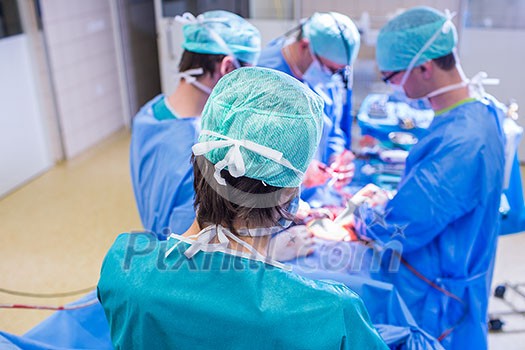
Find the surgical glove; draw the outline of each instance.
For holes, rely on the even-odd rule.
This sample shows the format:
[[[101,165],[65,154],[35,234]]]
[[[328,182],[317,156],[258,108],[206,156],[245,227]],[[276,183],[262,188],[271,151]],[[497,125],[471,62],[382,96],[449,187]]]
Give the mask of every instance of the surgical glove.
[[[306,171],[303,182],[303,186],[306,188],[309,188],[322,185],[328,181],[331,177],[330,173],[329,173],[324,169],[328,168],[322,163],[316,160],[312,160],[312,161]]]
[[[295,214],[295,218],[299,220],[304,220],[309,216],[312,209],[308,203],[308,202],[299,199],[299,203],[297,213]]]
[[[354,205],[359,206],[365,202],[369,204],[370,207],[383,206],[385,205],[389,198],[387,193],[383,190],[377,186],[373,184],[368,184],[352,196],[350,200]]]
[[[327,218],[319,219],[309,222],[308,227],[309,231],[312,232],[315,237],[320,238],[325,240],[340,241],[347,241],[352,240],[355,235],[350,231],[353,231],[353,220],[344,225]]]
[[[312,233],[310,233],[304,225],[297,225],[289,228],[273,237],[270,241],[268,249],[268,255],[273,259],[282,262],[294,259],[298,257],[309,255],[313,253],[314,238]]]
[[[330,169],[333,170],[334,186],[336,189],[340,189],[350,183],[354,175],[355,171],[355,164],[353,163],[355,156],[352,152],[348,150],[344,150],[342,153],[334,157],[332,163],[331,161]]]

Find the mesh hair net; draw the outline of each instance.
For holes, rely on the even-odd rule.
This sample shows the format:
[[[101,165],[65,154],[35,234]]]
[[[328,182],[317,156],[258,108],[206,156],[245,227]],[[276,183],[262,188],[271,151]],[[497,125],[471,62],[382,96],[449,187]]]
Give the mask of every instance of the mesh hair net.
[[[206,104],[202,114],[202,131],[198,142],[219,141],[225,139],[204,133],[208,131],[219,134],[235,140],[247,140],[281,153],[283,158],[296,169],[304,174],[316,151],[322,133],[323,121],[322,117],[323,105],[322,99],[305,85],[286,74],[270,69],[255,67],[237,69],[223,77],[215,87]],[[297,187],[301,184],[302,176],[292,169],[248,149],[240,146],[240,151],[245,167],[244,176],[262,181],[275,187]],[[212,149],[203,155],[214,164],[224,160],[231,146]]]
[[[377,39],[376,54],[377,63],[381,71],[399,71],[407,69],[411,61],[417,54],[433,36],[436,32],[441,30],[447,19],[444,14],[430,7],[415,7],[399,15],[391,20],[381,29]],[[415,68],[427,61],[444,56],[451,53],[456,45],[457,41],[457,33],[455,27],[447,32],[442,32],[436,39],[421,55],[414,65]]]
[[[260,53],[261,39],[258,29],[241,17],[233,13],[221,10],[215,11],[208,11],[197,17],[197,21],[183,26],[184,41],[182,47],[189,51],[205,54],[230,54],[224,46],[220,45],[210,32],[212,30],[221,37],[228,47],[228,48],[238,60],[254,65],[256,64]]]
[[[355,25],[349,17],[335,12],[330,12],[326,13],[314,13],[303,26],[304,36],[309,39],[312,51],[318,55],[339,64],[346,65],[352,65],[356,58],[360,47],[360,35]]]

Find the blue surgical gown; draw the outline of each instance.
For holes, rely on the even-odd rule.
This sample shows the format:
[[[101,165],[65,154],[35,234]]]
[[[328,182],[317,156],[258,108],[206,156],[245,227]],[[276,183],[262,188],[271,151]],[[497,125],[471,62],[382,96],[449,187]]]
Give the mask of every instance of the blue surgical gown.
[[[429,129],[429,134],[413,147],[407,159],[405,174],[394,197],[387,205],[383,216],[369,210],[362,212],[366,226],[362,233],[380,242],[385,247],[384,256],[388,257],[392,251],[398,251],[406,261],[422,275],[418,277],[403,264],[388,271],[391,258],[384,259],[383,278],[395,285],[421,328],[437,338],[448,329],[457,326],[441,341],[446,349],[487,349],[487,308],[497,241],[499,220],[498,210],[502,188],[504,165],[504,141],[501,110],[489,99],[475,100],[471,99],[435,117]],[[444,294],[423,280],[422,276],[460,298],[462,303]]]
[[[164,254],[172,242],[160,241],[148,234],[123,234],[117,238],[104,260],[98,285],[98,295],[107,317],[115,349],[353,349],[388,349],[373,326],[361,299],[344,285],[333,282],[314,281],[260,262],[219,252],[208,253],[200,252],[190,260],[182,254],[190,245],[184,241],[165,259]]]
[[[160,235],[167,228],[176,233],[184,233],[191,225],[195,217],[193,206],[193,168],[190,162],[192,152],[191,147],[196,143],[200,129],[200,117],[192,118],[175,118],[166,107],[163,95],[159,95],[142,107],[133,120],[130,153],[130,163],[132,183],[138,209],[144,228]]]
[[[326,164],[330,164],[333,157],[343,152],[346,147],[347,141],[347,137],[341,129],[341,125],[343,116],[342,96],[337,96],[342,92],[333,88],[323,88],[321,92],[314,90],[325,100],[323,132],[318,150],[315,158],[320,161]],[[285,60],[281,52],[284,42],[284,38],[278,38],[269,43],[262,51],[258,62],[258,66],[275,69],[293,76],[291,69]]]

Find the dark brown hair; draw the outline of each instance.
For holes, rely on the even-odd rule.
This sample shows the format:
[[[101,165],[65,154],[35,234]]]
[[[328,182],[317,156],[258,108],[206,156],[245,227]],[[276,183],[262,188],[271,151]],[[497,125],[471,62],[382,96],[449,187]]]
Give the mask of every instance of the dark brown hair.
[[[451,53],[444,56],[434,59],[433,60],[439,68],[440,68],[446,71],[450,71],[451,70],[456,66],[456,62],[455,57],[453,53]]]
[[[216,64],[222,61],[226,55],[220,54],[219,55],[213,54],[202,54],[184,50],[178,67],[180,72],[183,72],[190,69],[199,68],[203,68],[203,75],[207,74],[214,75],[215,71]]]
[[[204,75],[208,73],[211,75],[215,74],[216,64],[221,62],[227,55],[221,54],[202,54],[184,50],[180,61],[178,66],[180,73],[190,69],[199,68],[203,68],[203,74],[198,76]],[[248,64],[242,61],[238,61],[241,66],[247,66]]]
[[[194,169],[194,184],[195,194],[194,205],[197,215],[197,222],[201,228],[211,225],[221,225],[229,229],[232,233],[237,234],[235,225],[243,227],[264,227],[275,226],[281,217],[293,221],[293,216],[286,211],[290,201],[298,194],[298,188],[282,188],[269,185],[261,181],[242,176],[237,178],[231,176],[228,171],[222,169],[221,174],[226,182],[226,186],[218,184],[213,176],[215,171],[214,165],[203,156],[191,156]],[[282,204],[284,195],[286,199]]]

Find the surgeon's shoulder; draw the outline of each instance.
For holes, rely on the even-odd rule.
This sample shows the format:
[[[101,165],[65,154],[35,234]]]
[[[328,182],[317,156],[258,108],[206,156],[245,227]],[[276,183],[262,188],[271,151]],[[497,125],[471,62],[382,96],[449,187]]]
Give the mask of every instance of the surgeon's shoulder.
[[[316,281],[317,288],[328,294],[329,294],[338,299],[342,307],[350,307],[359,311],[364,311],[368,315],[366,309],[360,296],[344,284],[332,281],[325,280],[323,281]]]
[[[154,104],[155,104],[163,98],[166,97],[162,94],[159,94],[144,104],[137,113],[133,119],[133,123],[135,124],[136,122],[141,120],[145,118],[149,118],[153,117],[153,113],[152,108]]]
[[[455,108],[442,117],[443,121],[441,125],[440,132],[433,136],[439,140],[442,147],[438,148],[444,152],[451,152],[449,148],[459,149],[472,155],[476,154],[485,146],[487,139],[498,138],[498,131],[496,117],[488,105],[486,100],[472,100]]]
[[[155,235],[149,232],[139,232],[137,233],[123,233],[117,236],[114,242],[109,249],[104,259],[102,266],[102,271],[110,265],[114,268],[117,264],[121,269],[126,269],[126,265],[130,265],[133,259],[143,259],[155,251],[160,243]]]
[[[349,344],[344,344],[342,348],[361,349],[389,349],[376,329],[373,325],[367,310],[360,296],[345,285],[341,283],[330,281],[317,281],[318,285],[326,292],[334,296],[338,301],[342,315],[342,319],[345,324],[347,335],[346,342]]]
[[[307,289],[312,291],[318,297],[322,296],[324,298],[331,299],[333,305],[337,304],[339,309],[347,309],[350,311],[358,313],[363,313],[366,317],[364,318],[368,319],[368,313],[360,296],[344,284],[338,282],[327,280],[313,280],[299,275],[295,275],[297,282],[301,284]]]

